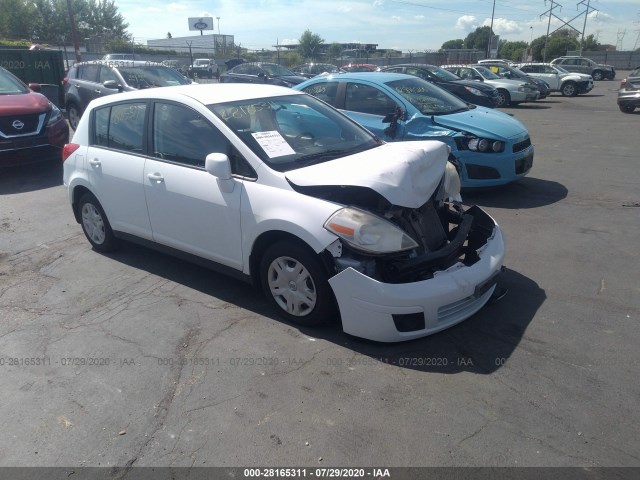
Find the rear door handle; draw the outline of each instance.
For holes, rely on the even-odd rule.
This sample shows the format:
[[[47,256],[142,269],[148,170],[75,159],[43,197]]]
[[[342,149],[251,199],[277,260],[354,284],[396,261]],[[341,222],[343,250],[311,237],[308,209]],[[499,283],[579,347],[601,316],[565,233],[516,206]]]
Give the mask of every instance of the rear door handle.
[[[95,167],[97,167],[101,166],[101,163],[99,159],[95,158],[91,160],[89,160],[89,164]]]
[[[149,173],[147,176],[148,179],[153,182],[160,183],[164,182],[164,178],[161,173],[155,172],[157,173]]]

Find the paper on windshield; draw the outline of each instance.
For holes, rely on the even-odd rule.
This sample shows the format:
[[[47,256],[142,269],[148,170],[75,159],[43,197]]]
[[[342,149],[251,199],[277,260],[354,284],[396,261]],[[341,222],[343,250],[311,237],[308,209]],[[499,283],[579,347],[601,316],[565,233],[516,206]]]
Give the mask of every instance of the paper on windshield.
[[[274,158],[287,155],[294,154],[296,153],[278,131],[267,131],[263,132],[252,133],[252,135],[268,156],[270,158]]]

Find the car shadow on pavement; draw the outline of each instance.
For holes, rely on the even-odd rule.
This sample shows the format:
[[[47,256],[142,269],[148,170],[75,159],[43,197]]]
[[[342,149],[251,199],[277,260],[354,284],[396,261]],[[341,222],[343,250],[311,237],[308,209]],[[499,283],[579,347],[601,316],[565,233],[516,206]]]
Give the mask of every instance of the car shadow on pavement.
[[[5,195],[23,193],[44,189],[61,185],[63,184],[63,170],[61,162],[55,161],[56,162],[43,163],[12,167],[3,167],[0,176],[0,195]]]
[[[464,204],[469,206],[473,205],[511,209],[535,208],[555,203],[565,198],[568,194],[567,187],[557,182],[530,177],[526,177],[518,181],[500,187],[476,189],[464,189],[462,195]]]
[[[545,292],[532,280],[510,269],[506,269],[502,276],[498,287],[508,289],[507,295],[498,302],[489,304],[464,322],[444,331],[425,338],[398,343],[381,343],[361,339],[344,334],[337,319],[320,328],[309,328],[291,324],[280,317],[267,303],[261,291],[244,282],[150,249],[126,242],[119,251],[105,256],[132,267],[140,269],[192,289],[291,327],[306,336],[322,339],[353,351],[356,357],[345,356],[344,363],[363,361],[368,364],[382,362],[402,368],[408,368],[427,372],[458,373],[463,371],[488,374],[504,365],[520,341],[529,324],[546,298]]]

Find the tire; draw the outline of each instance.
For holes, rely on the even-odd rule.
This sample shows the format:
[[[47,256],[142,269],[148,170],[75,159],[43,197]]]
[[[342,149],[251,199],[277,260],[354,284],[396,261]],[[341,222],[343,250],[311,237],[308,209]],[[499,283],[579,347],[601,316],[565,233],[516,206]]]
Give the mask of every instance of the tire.
[[[75,131],[77,127],[82,114],[78,106],[74,103],[69,103],[66,107],[68,121],[71,128]]]
[[[633,113],[635,109],[635,106],[633,105],[619,105],[619,108],[621,112],[629,114]]]
[[[578,90],[577,86],[574,82],[568,81],[570,82],[565,82],[561,87],[561,92],[563,96],[565,96],[572,97],[577,95],[578,94]]]
[[[509,92],[503,89],[498,89],[498,95],[499,101],[496,107],[498,108],[503,107],[509,106],[511,103],[511,98]]]
[[[114,250],[117,246],[117,240],[114,235],[105,213],[99,202],[93,194],[89,193],[85,193],[80,199],[77,207],[83,231],[85,235],[95,250],[105,253]]]
[[[291,241],[281,241],[272,245],[265,251],[260,263],[260,282],[269,303],[287,320],[293,323],[309,327],[319,326],[327,323],[337,317],[337,308],[334,295],[328,282],[328,276],[317,255],[307,247],[299,243]]]
[[[602,71],[597,70],[592,73],[592,77],[594,81],[599,81],[603,80],[604,76],[604,75]]]

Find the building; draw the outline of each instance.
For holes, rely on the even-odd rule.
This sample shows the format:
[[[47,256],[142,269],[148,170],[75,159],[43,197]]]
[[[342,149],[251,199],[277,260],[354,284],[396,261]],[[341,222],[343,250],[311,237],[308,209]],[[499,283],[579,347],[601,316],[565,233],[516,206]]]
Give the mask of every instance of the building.
[[[232,51],[235,47],[233,35],[208,34],[210,35],[199,35],[151,40],[146,41],[148,49],[169,50],[173,50],[177,52],[190,53],[195,57],[200,55],[209,56],[223,55]]]

